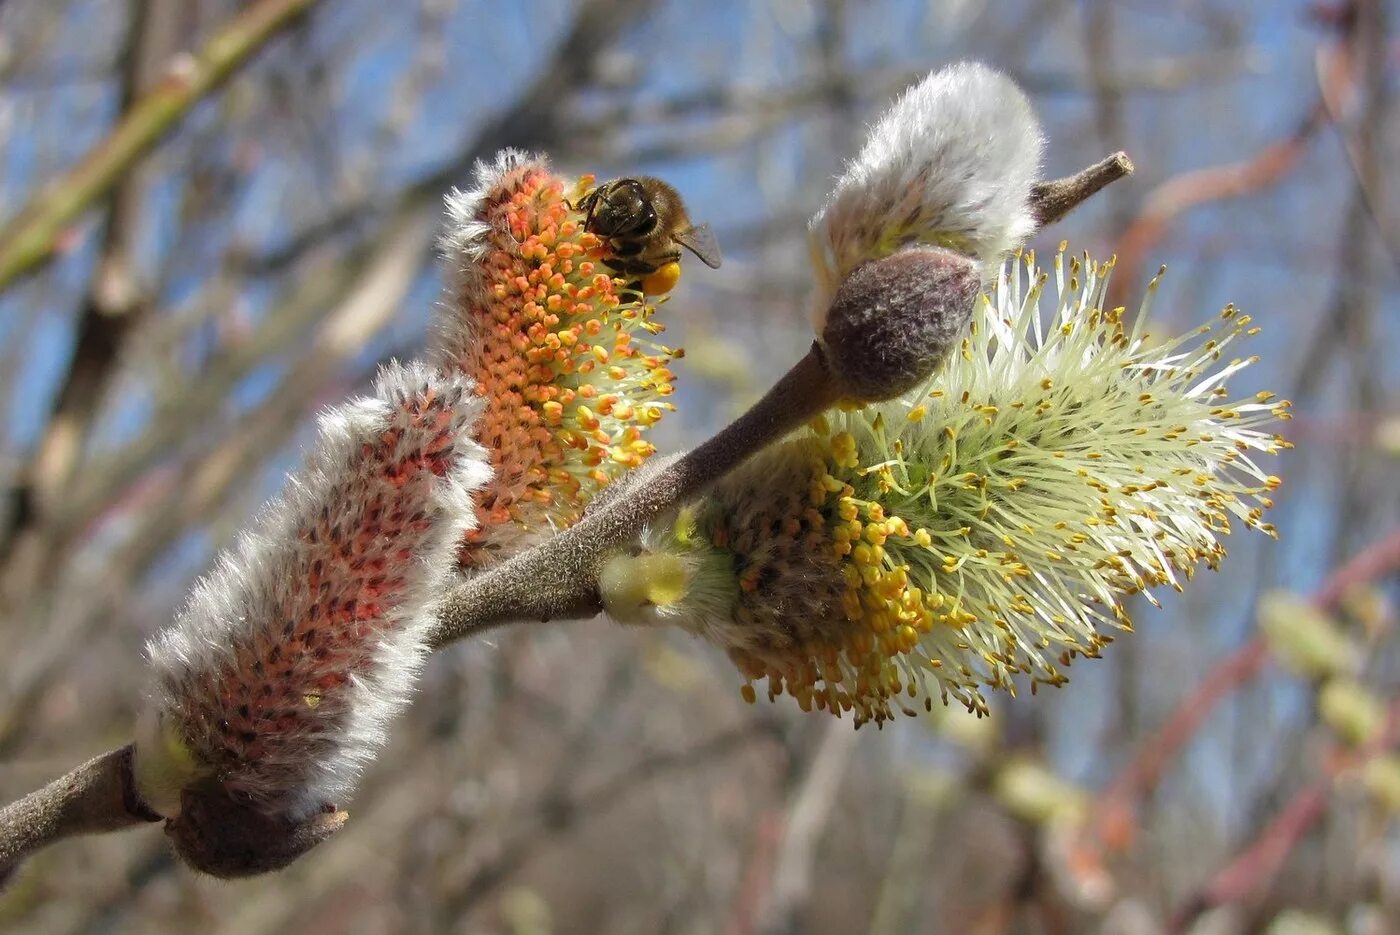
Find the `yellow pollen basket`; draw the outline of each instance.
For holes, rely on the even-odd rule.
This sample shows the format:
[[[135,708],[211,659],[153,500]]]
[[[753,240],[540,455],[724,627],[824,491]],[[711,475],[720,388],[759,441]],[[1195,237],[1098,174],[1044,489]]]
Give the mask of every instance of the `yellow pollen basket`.
[[[680,262],[673,261],[664,265],[654,272],[643,278],[641,282],[643,293],[647,295],[658,295],[667,293],[673,289],[678,282],[681,274]]]

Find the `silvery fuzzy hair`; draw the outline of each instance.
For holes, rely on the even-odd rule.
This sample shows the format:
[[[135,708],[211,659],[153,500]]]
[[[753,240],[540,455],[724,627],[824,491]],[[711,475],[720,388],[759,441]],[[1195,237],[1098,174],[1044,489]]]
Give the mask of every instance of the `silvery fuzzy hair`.
[[[371,396],[338,405],[320,417],[319,435],[302,468],[196,587],[174,623],[154,638],[147,648],[155,685],[138,739],[135,770],[142,795],[159,814],[174,819],[188,791],[199,785],[259,812],[298,820],[348,796],[360,769],[383,743],[387,723],[408,701],[423,658],[435,605],[453,569],[455,545],[474,521],[472,493],[488,476],[483,450],[471,439],[470,428],[480,406],[469,381],[416,363],[383,367]]]

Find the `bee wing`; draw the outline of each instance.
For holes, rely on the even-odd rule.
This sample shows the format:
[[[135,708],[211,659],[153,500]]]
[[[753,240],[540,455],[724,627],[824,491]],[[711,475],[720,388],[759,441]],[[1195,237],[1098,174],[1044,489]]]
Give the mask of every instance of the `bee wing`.
[[[708,224],[702,224],[673,235],[673,239],[696,255],[703,263],[712,268],[720,268],[722,260],[721,251],[716,237]]]

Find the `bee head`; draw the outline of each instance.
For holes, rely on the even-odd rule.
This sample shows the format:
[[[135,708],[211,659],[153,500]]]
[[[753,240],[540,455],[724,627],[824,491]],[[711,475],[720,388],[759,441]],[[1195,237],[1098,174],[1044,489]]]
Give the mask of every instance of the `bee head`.
[[[586,228],[591,232],[604,237],[618,237],[644,235],[654,229],[657,223],[657,212],[642,183],[635,179],[623,178],[605,183],[590,194],[580,206],[587,213]]]

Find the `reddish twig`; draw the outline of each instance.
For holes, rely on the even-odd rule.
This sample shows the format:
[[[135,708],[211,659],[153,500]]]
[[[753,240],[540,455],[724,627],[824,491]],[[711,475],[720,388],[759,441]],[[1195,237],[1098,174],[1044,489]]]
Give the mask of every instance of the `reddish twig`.
[[[1390,704],[1384,729],[1360,750],[1334,757],[1327,767],[1323,776],[1300,791],[1250,843],[1200,890],[1186,899],[1173,915],[1168,926],[1170,932],[1182,932],[1203,913],[1214,907],[1239,901],[1260,890],[1272,880],[1298,841],[1326,812],[1332,786],[1344,772],[1362,765],[1400,740],[1400,697]]]
[[[1384,190],[1385,174],[1382,170],[1373,112],[1384,107],[1378,100],[1386,96],[1386,31],[1382,10],[1374,4],[1350,4],[1352,17],[1346,25],[1346,34],[1358,41],[1319,46],[1315,55],[1315,72],[1324,114],[1339,135],[1364,208],[1393,264],[1400,268],[1400,233],[1388,221],[1383,207],[1387,202]],[[1348,113],[1354,101],[1368,99],[1372,106],[1349,120]]]
[[[1188,171],[1166,180],[1149,193],[1140,212],[1123,233],[1118,250],[1117,274],[1110,285],[1110,304],[1122,306],[1126,291],[1134,288],[1145,256],[1164,235],[1169,224],[1178,216],[1200,205],[1255,193],[1280,181],[1297,165],[1309,141],[1326,121],[1326,109],[1321,103],[1314,105],[1288,136],[1266,147],[1245,160]]]
[[[1314,596],[1312,601],[1320,610],[1333,610],[1351,587],[1366,583],[1400,566],[1400,531],[1396,531],[1363,550],[1330,576]]]
[[[1087,839],[1111,850],[1123,850],[1131,839],[1132,815],[1138,801],[1156,787],[1165,771],[1223,698],[1259,674],[1270,655],[1265,637],[1257,635],[1217,665],[1168,717],[1160,730],[1141,745],[1137,754],[1108,786]],[[1349,588],[1371,580],[1400,565],[1400,530],[1362,550],[1343,566],[1332,573],[1310,600],[1321,611],[1333,611]]]
[[[776,806],[761,814],[756,824],[751,851],[739,884],[732,914],[724,930],[727,935],[753,935],[765,896],[769,891],[777,855],[785,834],[787,813],[785,809]]]

